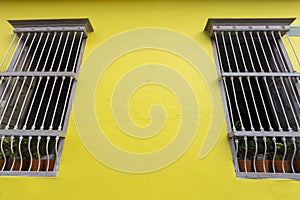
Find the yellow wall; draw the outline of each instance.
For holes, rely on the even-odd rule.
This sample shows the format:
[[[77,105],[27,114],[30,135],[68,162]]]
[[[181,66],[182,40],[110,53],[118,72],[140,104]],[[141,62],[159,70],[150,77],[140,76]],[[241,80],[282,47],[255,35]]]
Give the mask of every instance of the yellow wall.
[[[262,179],[253,180],[236,178],[232,162],[230,147],[227,138],[223,112],[217,84],[217,77],[210,40],[203,30],[208,17],[298,17],[294,24],[299,24],[299,13],[300,1],[130,1],[1,1],[0,3],[0,56],[3,56],[12,36],[12,29],[6,20],[11,19],[89,17],[95,30],[88,37],[74,106],[63,151],[58,177],[0,177],[0,199],[36,199],[40,198],[47,199],[260,199],[299,199],[299,182],[294,180]],[[181,97],[172,89],[150,80],[138,88],[129,99],[129,114],[135,125],[145,128],[157,119],[148,117],[151,105],[158,104],[164,107],[166,119],[160,112],[156,117],[165,122],[157,135],[143,139],[126,135],[124,130],[128,125],[125,119],[121,117],[120,122],[125,128],[118,127],[114,117],[120,117],[112,113],[111,101],[114,97],[114,88],[118,82],[140,65],[149,63],[165,65],[181,76],[193,93],[196,100],[195,110],[191,109],[187,112],[188,120],[183,122],[196,126],[196,130],[190,127],[191,134],[187,130],[189,149],[179,149],[183,155],[170,164],[164,160],[175,155],[167,154],[158,159],[154,158],[149,164],[158,169],[147,173],[131,171],[118,162],[115,167],[102,160],[100,156],[90,154],[85,146],[92,143],[98,132],[93,126],[100,125],[102,132],[113,144],[134,157],[144,153],[156,153],[168,145],[173,143],[179,129],[184,105],[181,105]],[[169,32],[171,40],[181,36],[191,43],[196,43],[194,52],[187,46],[181,46],[181,41],[174,41],[174,47],[180,54],[156,48],[138,49],[113,59],[111,64],[100,70],[97,61],[101,63],[106,52],[110,55],[119,48],[132,45],[125,42],[136,42],[132,36],[120,43],[109,45],[112,40],[122,38],[125,31],[145,30],[148,26],[155,32],[151,34],[146,30],[151,42],[160,45],[153,37],[161,30]],[[84,101],[84,97],[90,90],[95,94],[94,105]],[[108,151],[103,156],[113,157],[114,161],[125,160],[118,155]],[[96,151],[108,149],[99,141],[97,147],[87,147]],[[161,72],[162,80],[177,77],[167,72]],[[139,159],[132,163],[128,162],[123,165],[142,165]],[[95,109],[96,121],[94,115],[86,112],[87,108]],[[194,66],[191,59],[200,60],[200,65]],[[95,86],[89,77],[98,78],[99,80]],[[186,86],[176,84],[175,78],[175,86],[184,91]],[[136,82],[134,80],[124,85],[133,87]],[[184,51],[196,58],[184,57]],[[212,116],[212,112],[218,112],[218,116]],[[202,158],[198,157],[202,146]],[[86,122],[81,116],[88,116]],[[133,134],[143,134],[142,130]],[[140,166],[146,170],[148,166]],[[193,53],[199,52],[199,57]],[[117,99],[117,104],[123,102]],[[187,103],[193,103],[191,98]],[[218,140],[219,130],[221,134]],[[99,74],[102,69],[103,74]]]

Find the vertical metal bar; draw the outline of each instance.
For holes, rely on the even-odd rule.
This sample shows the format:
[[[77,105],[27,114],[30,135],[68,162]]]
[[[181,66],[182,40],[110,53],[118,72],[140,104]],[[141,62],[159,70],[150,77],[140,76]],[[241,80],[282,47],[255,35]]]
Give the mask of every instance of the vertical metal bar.
[[[244,136],[245,147],[244,162],[244,167],[246,174],[248,172],[247,168],[247,164],[246,160],[247,160],[248,149],[247,136]]]
[[[3,144],[5,137],[3,134],[1,137],[1,152],[3,156],[4,160],[3,167],[2,165],[1,171],[3,171],[7,162],[7,160],[4,149],[3,148]]]
[[[8,99],[6,103],[0,119],[0,126],[1,126],[3,119],[5,115],[7,109],[10,103],[11,98],[13,94],[17,84],[19,80],[19,76],[17,76],[12,89],[13,90],[9,91],[10,93]],[[6,129],[8,129],[7,125],[5,128]]]
[[[239,118],[239,119],[241,123],[242,130],[246,130],[244,128],[244,124],[242,119],[241,116],[240,111],[238,105],[236,94],[235,88],[234,85],[233,77],[230,77],[231,83],[233,90],[234,98],[235,102],[235,106],[236,106]],[[224,36],[224,34],[225,33],[221,32],[224,48],[225,51],[227,64],[228,64],[229,72],[232,72],[230,65],[229,57],[228,56],[226,44]]]
[[[238,155],[237,157],[238,153],[238,147],[239,147],[238,143],[239,143],[238,139],[235,139],[235,155],[234,160],[235,158],[235,163],[238,163],[237,159],[238,161]],[[239,166],[236,168],[236,172],[237,170],[238,168],[238,171],[240,171]]]
[[[50,77],[48,76],[47,76],[43,91],[40,102],[39,103],[38,109],[35,116],[34,123],[32,127],[34,129],[36,125],[37,119],[38,115],[39,117],[41,106],[43,102],[45,94],[45,92],[47,88]],[[52,49],[55,38],[57,33],[55,32],[51,42],[51,44],[49,48],[45,63],[43,68],[42,71],[44,71],[47,63],[48,61],[49,56]],[[42,78],[40,76],[39,82],[40,82]],[[46,117],[47,114],[48,113],[44,113]],[[43,129],[43,124],[41,126]],[[51,69],[50,70],[51,72]]]
[[[74,43],[76,37],[76,33],[75,31],[73,38],[71,45],[71,46],[67,60],[66,67],[65,66],[65,71],[67,71],[67,66],[68,66],[72,51]],[[46,114],[44,116],[43,123],[41,124],[44,124],[46,117],[46,116],[50,102],[51,101],[54,88],[55,85],[57,80],[57,77],[55,77],[51,92],[50,97],[48,101],[47,109],[46,110]],[[60,98],[60,94],[62,89],[63,83],[65,79],[65,77],[63,77],[62,80],[59,92],[57,99],[55,108],[53,113],[53,117],[55,116],[55,112],[57,108],[58,102]],[[67,40],[66,40],[64,48],[65,49],[69,35],[70,33],[68,32]],[[61,63],[60,63],[58,68],[57,71],[59,71]],[[61,59],[63,56],[62,54],[62,56]],[[52,125],[51,128],[52,130]],[[61,60],[62,62],[62,59]]]
[[[20,56],[20,52],[18,55],[16,53],[18,49],[18,51],[22,48],[19,48],[20,45],[23,37],[24,35],[24,33],[21,33],[21,34],[15,49],[13,53],[13,55],[10,59],[8,66],[14,65],[15,64],[11,62],[15,59],[15,56],[18,57]]]
[[[252,120],[251,114],[250,113],[248,104],[244,89],[244,87],[242,81],[242,77],[238,77],[238,79],[240,83],[241,87],[244,100],[244,101],[246,105],[246,109],[248,113],[248,116],[250,124],[251,131],[253,131],[254,130]],[[233,52],[233,56],[235,64],[237,71],[237,72],[241,72],[240,71],[237,60],[236,55],[233,44],[231,34],[231,32],[228,32],[229,39],[232,52]],[[234,84],[233,81],[232,84],[235,92]]]
[[[274,34],[273,30],[271,33],[273,41],[274,41],[275,45],[276,48],[279,55],[279,57],[283,66],[284,66],[285,71],[288,72],[288,67],[287,67],[285,62],[284,62],[282,53],[281,52],[277,43],[278,43],[274,35]],[[289,102],[294,116],[297,127],[297,130],[300,131],[299,123],[296,116],[296,113],[298,113],[295,107],[291,104],[289,96],[286,90],[285,86],[284,87],[285,92],[288,97]],[[300,105],[299,98],[298,100],[299,96],[296,93],[292,82],[291,79],[291,77],[288,77],[287,79],[289,83],[291,90],[292,88],[292,93],[294,97],[297,102],[298,105]],[[282,83],[284,86],[285,84],[283,80]],[[280,34],[279,37],[281,38]]]
[[[28,96],[32,86],[33,82],[35,78],[34,75],[32,78],[31,76],[31,80],[30,83],[28,87],[28,89],[25,96],[18,116],[17,119],[14,129],[18,129],[18,126],[21,116],[22,115],[25,104],[27,101]],[[38,49],[43,35],[43,31],[40,35],[40,36],[35,49],[31,60],[29,65],[27,71],[30,71],[31,67],[33,62]],[[39,63],[39,62],[38,62],[34,71],[36,71],[38,67]],[[40,58],[41,56],[43,52],[41,52]],[[40,59],[38,60],[40,61]]]
[[[280,105],[282,109],[284,116],[285,119],[288,127],[288,130],[291,131],[292,129],[289,123],[289,121],[286,114],[285,109],[283,105],[282,100],[279,93],[276,83],[273,76],[272,78],[271,76],[271,79],[273,83],[276,93],[278,97],[278,99],[280,103]],[[273,57],[277,72],[278,71],[279,71],[278,67],[271,48],[267,37],[265,31],[264,34],[265,32],[265,37],[267,41],[268,46],[270,50],[272,57]],[[263,47],[261,41],[260,42],[262,50],[263,53],[268,67],[270,72],[272,71],[270,67],[269,62],[267,58]],[[260,40],[260,36],[258,31],[257,34]]]
[[[227,87],[226,81],[226,77],[223,77],[223,81],[226,95],[229,107],[230,116],[232,125],[233,131],[236,131],[235,122],[234,124],[233,114],[232,110],[231,103]]]
[[[24,53],[24,49],[27,43],[30,36],[30,33],[27,33],[27,36],[25,40],[24,44],[21,49],[20,54],[19,54],[16,62],[14,63],[12,71],[15,71],[18,63],[20,60],[20,58],[22,54],[23,51]],[[21,72],[22,70],[23,65],[20,69]]]
[[[67,71],[70,59],[72,53],[75,40],[77,33],[78,32],[74,32],[74,33],[71,45],[69,53],[67,60],[67,61],[64,71]]]
[[[60,59],[59,64],[57,71],[62,71],[60,69],[61,65],[64,55],[66,48],[66,47],[70,33],[71,32],[67,32],[67,34],[63,49],[62,54]]]
[[[66,99],[67,100],[68,98],[68,102],[65,102],[63,112],[61,116],[61,121],[60,123],[62,127],[62,130],[67,130],[68,124],[68,119],[70,115],[72,103],[74,98],[75,90],[77,81],[71,76],[70,78],[70,82],[72,82],[73,82],[71,87],[69,84],[70,89],[70,92],[67,92]],[[74,73],[76,69],[77,75],[79,72],[79,67],[81,63],[82,56],[78,56],[83,54],[84,47],[85,43],[85,39],[84,41],[82,41],[83,37],[83,32],[81,32],[76,54],[74,64],[72,70]],[[63,121],[62,121],[64,118],[64,124]],[[72,83],[68,83],[70,84]],[[64,117],[65,115],[65,119]]]
[[[60,123],[58,127],[58,130],[61,130],[64,117],[65,111],[69,96],[70,90],[71,84],[72,86],[73,77],[70,77],[70,80],[66,96],[63,109],[62,111]],[[65,81],[65,77],[62,77],[62,80],[58,96],[54,111],[54,113],[51,122],[51,128],[53,128],[54,118],[56,115],[58,103],[60,99],[61,93],[62,88]],[[65,71],[67,71],[71,54],[72,53],[75,40],[77,33],[78,32],[75,32],[73,38],[69,54],[66,66],[64,70]],[[75,65],[77,58],[80,47],[80,45],[82,37],[82,32],[80,38],[76,53],[75,59],[73,64],[72,71],[74,71]]]
[[[292,113],[293,116],[297,126],[298,131],[300,129],[299,126],[294,110],[294,107],[292,106],[290,98],[288,93],[287,92],[283,79],[283,77],[281,77],[279,78],[284,90],[285,95],[288,101],[288,103],[291,109]],[[271,56],[275,65],[276,69],[278,72],[280,71],[276,60],[270,44],[269,39],[265,31],[264,33],[265,37],[270,51],[271,52]],[[277,94],[281,104],[282,104],[282,108],[285,116],[286,116],[287,122],[289,123],[282,101],[280,95],[279,91]],[[274,79],[274,77],[272,77],[273,83],[277,92],[278,89],[276,83]],[[288,125],[289,130],[292,130],[290,124],[289,124]],[[276,41],[274,41],[275,43],[276,45]]]
[[[276,137],[272,137],[272,138],[274,145],[274,152],[272,162],[273,173],[276,173],[275,164],[275,159],[277,151]]]
[[[253,90],[252,92],[252,87],[250,81],[250,77],[246,77],[250,90],[253,104],[256,112],[256,116],[257,116],[260,128],[260,130],[264,131],[263,130],[263,127],[262,127],[260,118],[257,110],[256,103],[254,97]],[[243,54],[242,48],[241,47],[240,40],[238,34],[238,32],[235,32],[236,37],[239,49],[243,64],[244,67],[246,72],[248,72],[247,68]],[[246,96],[245,97],[244,87],[242,83],[241,77],[239,77],[241,85],[244,98],[247,107],[247,111],[249,114],[250,123],[251,127],[251,130],[254,130],[253,123],[252,121]],[[237,66],[237,60],[234,52],[234,56],[236,64]],[[233,49],[233,45],[231,41],[231,43]]]
[[[286,138],[284,137],[282,137],[282,139],[284,146],[284,154],[282,158],[282,167],[283,173],[287,173],[285,171],[284,163],[287,151]]]
[[[265,82],[265,86],[266,88],[268,93],[269,99],[271,102],[272,107],[274,114],[274,116],[276,120],[278,125],[279,131],[283,130],[282,129],[280,122],[277,115],[276,114],[277,112],[274,105],[273,98],[270,92],[269,86],[266,80],[266,78],[264,75],[263,80],[264,84]],[[259,38],[259,43],[263,53],[265,59],[267,63],[267,65],[269,69],[270,72],[271,70],[267,61],[267,58],[265,53],[264,48],[262,44],[261,39],[259,33],[260,32],[257,32],[258,40]],[[261,65],[260,59],[257,52],[255,43],[253,43],[256,54],[259,64],[260,67],[262,72],[263,72],[262,63]],[[252,34],[252,32],[250,32],[250,37],[251,35],[252,42],[254,42]]]
[[[11,113],[9,119],[5,128],[8,129],[13,116],[14,115],[16,111],[16,107],[18,104],[19,99],[23,90],[24,85],[27,79],[27,77],[25,76],[22,82],[22,84],[20,90],[18,91],[18,95]],[[28,57],[30,51],[35,40],[37,34],[35,32],[34,35],[29,47],[29,48],[22,64],[20,71],[22,71],[23,68]],[[7,102],[8,104],[10,103],[8,102]]]
[[[73,72],[77,71],[75,72],[78,74],[79,72],[79,68],[81,64],[82,60],[82,56],[78,56],[81,55],[83,55],[86,41],[87,40],[83,38],[84,34],[85,33],[81,32],[79,41],[77,49],[77,53],[75,57],[76,58],[74,64],[72,71]]]
[[[225,103],[224,108],[227,115],[226,118],[227,127],[228,129],[229,127],[228,132],[231,132],[231,130],[236,131],[235,123],[234,122],[231,104],[229,97],[228,90],[226,94],[225,91],[226,90],[227,90],[224,85],[226,81],[226,77],[222,77],[222,83],[220,82],[221,93],[223,93],[222,96],[224,97],[223,99]],[[222,60],[219,47],[218,35],[215,31],[214,34],[214,40],[211,41],[216,43],[213,45],[215,54],[216,63],[219,64],[219,75],[221,78],[221,75],[224,71],[223,67]],[[228,115],[228,110],[231,113],[229,114]],[[227,103],[228,105],[230,107],[227,107]],[[236,166],[237,162],[237,160],[235,164]],[[234,159],[234,155],[232,155],[233,157]]]
[[[46,145],[46,152],[47,160],[46,171],[48,171],[49,167],[50,160],[49,153],[49,148],[48,150],[49,146],[50,136],[47,136]]]
[[[13,156],[13,160],[11,164],[12,164],[10,170],[11,171],[12,171],[15,164],[16,156],[15,158],[13,146],[14,140],[14,136],[11,136],[10,139],[10,149],[11,153]]]
[[[229,70],[227,71],[232,72],[231,68],[228,54],[227,50],[226,43],[224,35],[224,34],[223,30],[221,33],[223,44],[226,57],[227,65],[228,63],[228,68]]]
[[[13,38],[10,43],[8,48],[0,64],[0,68],[2,68],[3,65],[7,57],[7,56],[11,49],[13,44],[14,43],[17,36],[17,33],[15,33]]]
[[[219,47],[217,34],[218,33],[214,32],[215,41],[217,53],[220,66],[221,73],[225,72],[224,71],[222,64],[222,60],[220,52],[220,48]]]
[[[59,136],[56,136],[55,141],[55,157],[56,157],[55,161],[57,164],[60,158],[59,155],[58,145],[59,141]],[[54,170],[56,170],[55,167]]]
[[[295,56],[298,63],[298,65],[300,65],[300,61],[296,51],[293,44],[292,43],[288,35],[289,34],[286,34],[288,41],[290,45]]]
[[[265,163],[267,151],[267,139],[264,135],[263,139],[264,143],[264,150],[263,161],[263,165],[264,173],[266,173],[266,167]]]
[[[294,149],[293,154],[291,160],[291,165],[292,173],[295,173],[294,166],[294,161],[297,150],[296,140],[295,137],[292,137],[292,140]]]
[[[258,149],[257,138],[255,135],[254,139],[255,145],[255,151],[253,160],[254,172],[256,173],[257,172],[256,165],[256,160]]]
[[[38,163],[38,167],[37,171],[40,171],[41,162],[40,147],[41,136],[38,136],[37,141],[37,149]]]
[[[19,138],[18,150],[19,152],[20,160],[20,164],[19,171],[23,170],[22,169],[23,164],[23,160],[21,148],[21,145],[23,138],[22,134]]]
[[[28,139],[28,150],[30,158],[30,162],[28,170],[29,172],[31,170],[33,162],[33,156],[31,150],[31,144],[32,136],[29,136]]]
[[[34,95],[32,99],[28,114],[27,115],[23,128],[24,131],[27,127],[27,125],[29,118],[29,117],[31,113],[32,108],[35,101],[36,95],[39,88],[40,82],[41,77],[39,77],[39,79]],[[48,32],[43,46],[39,59],[37,63],[37,65],[35,69],[35,72],[38,68],[39,64],[41,60],[41,58],[45,49],[46,45],[48,41],[48,39],[50,35],[50,33]],[[32,130],[34,129],[32,126]]]

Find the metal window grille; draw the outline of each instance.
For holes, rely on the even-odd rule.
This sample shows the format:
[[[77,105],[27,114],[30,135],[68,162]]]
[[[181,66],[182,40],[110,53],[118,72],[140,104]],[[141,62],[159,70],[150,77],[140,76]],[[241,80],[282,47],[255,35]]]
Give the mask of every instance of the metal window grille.
[[[76,85],[79,68],[88,32],[92,31],[91,25],[88,19],[51,19],[47,20],[9,20],[9,22],[14,28],[14,35],[7,51],[3,59],[0,64],[1,69],[6,66],[6,71],[0,71],[0,175],[55,176],[58,171],[62,149],[68,124],[68,120]],[[9,55],[12,55],[9,60]]]
[[[282,39],[289,30],[289,25],[295,19],[289,18],[281,18],[279,19],[209,19],[205,29],[211,36],[224,104],[229,137],[235,169],[238,177],[260,178],[265,177],[300,178],[300,169],[297,164],[300,162],[300,113],[299,78],[300,74],[294,70]]]

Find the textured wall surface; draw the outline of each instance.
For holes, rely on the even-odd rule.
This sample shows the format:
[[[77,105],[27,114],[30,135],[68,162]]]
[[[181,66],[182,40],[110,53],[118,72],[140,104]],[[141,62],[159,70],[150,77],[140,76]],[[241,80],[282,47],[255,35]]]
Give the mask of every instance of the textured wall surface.
[[[88,17],[94,28],[87,41],[81,70],[59,171],[58,177],[0,177],[0,199],[163,199],[283,199],[299,199],[299,180],[260,179],[254,180],[236,178],[232,161],[231,152],[227,137],[227,133],[210,39],[203,29],[209,17],[297,17],[295,24],[299,24],[299,1],[128,1],[10,1],[1,0],[0,5],[0,58],[3,56],[13,35],[12,28],[5,20],[12,19],[73,18]]]

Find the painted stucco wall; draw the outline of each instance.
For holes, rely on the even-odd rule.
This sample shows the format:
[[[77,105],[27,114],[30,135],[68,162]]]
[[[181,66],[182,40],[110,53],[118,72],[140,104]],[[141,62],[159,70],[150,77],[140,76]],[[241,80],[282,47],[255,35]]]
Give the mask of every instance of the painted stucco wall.
[[[9,1],[1,0],[0,5],[0,56],[2,58],[12,37],[12,29],[6,19],[57,18],[89,17],[94,28],[87,41],[73,109],[61,160],[58,177],[0,177],[0,199],[170,199],[298,199],[300,182],[292,180],[266,179],[253,180],[236,178],[227,137],[223,111],[219,91],[210,38],[203,30],[208,17],[297,17],[295,24],[300,24],[299,1],[119,1]]]

